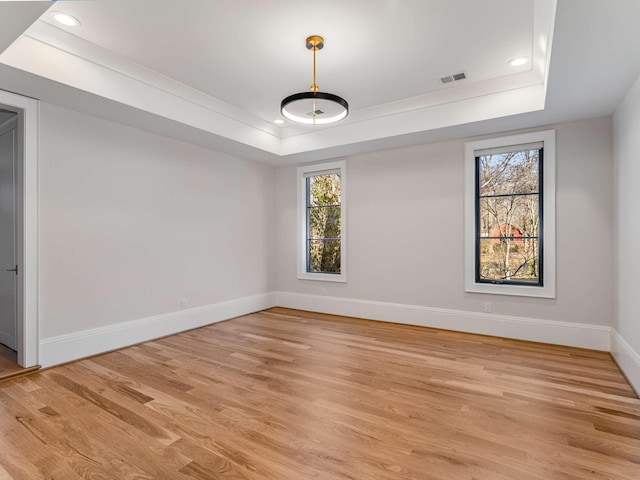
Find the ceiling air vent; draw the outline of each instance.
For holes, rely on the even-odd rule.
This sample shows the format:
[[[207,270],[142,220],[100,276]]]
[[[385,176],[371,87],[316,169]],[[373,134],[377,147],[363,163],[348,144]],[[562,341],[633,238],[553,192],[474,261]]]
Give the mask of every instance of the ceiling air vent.
[[[460,72],[462,73],[459,73],[443,77],[440,78],[440,82],[443,84],[451,83],[454,82],[466,79],[467,77],[465,72]]]

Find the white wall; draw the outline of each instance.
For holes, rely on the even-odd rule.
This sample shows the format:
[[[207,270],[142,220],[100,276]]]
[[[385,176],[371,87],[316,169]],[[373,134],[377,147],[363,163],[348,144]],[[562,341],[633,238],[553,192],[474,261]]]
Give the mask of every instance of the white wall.
[[[606,327],[611,324],[613,312],[613,176],[611,119],[607,117],[556,126],[557,136],[557,299],[545,299],[465,293],[463,283],[463,189],[464,140],[424,145],[347,157],[348,187],[348,277],[346,285],[296,279],[296,167],[278,168],[276,179],[276,278],[278,291],[300,294],[322,295],[324,288],[326,296],[468,312],[482,312],[485,301],[492,302],[492,315],[502,315]],[[603,344],[593,346],[608,349],[608,329],[602,328],[599,334],[607,336]],[[466,319],[470,322],[485,322],[487,315]],[[448,326],[445,319],[437,322],[437,326]],[[306,306],[312,308],[313,300]]]
[[[636,390],[640,393],[640,202],[640,161],[638,155],[640,151],[640,77],[626,96],[614,115],[614,146],[616,194],[616,287],[614,332],[612,345],[614,354],[617,360]]]
[[[274,285],[272,260],[273,168],[145,132],[52,105],[42,103],[40,124],[40,339],[47,339],[135,320],[180,310],[180,300],[186,297],[191,308],[272,292]]]

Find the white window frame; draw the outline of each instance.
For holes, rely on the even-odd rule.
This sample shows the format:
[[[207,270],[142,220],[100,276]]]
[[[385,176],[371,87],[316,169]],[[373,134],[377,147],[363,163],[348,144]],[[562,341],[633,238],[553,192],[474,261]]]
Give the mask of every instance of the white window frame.
[[[465,291],[475,293],[510,295],[533,297],[556,298],[556,233],[555,206],[556,196],[555,173],[555,129],[543,131],[465,142],[465,284]],[[507,148],[514,146],[534,143],[543,142],[544,153],[543,158],[543,176],[542,183],[543,195],[542,204],[543,214],[542,218],[543,262],[543,286],[516,285],[481,283],[476,282],[475,276],[476,234],[476,216],[475,203],[476,199],[475,184],[476,167],[475,162],[476,152],[487,149]]]
[[[297,170],[298,197],[297,208],[297,243],[298,247],[297,260],[298,267],[297,278],[305,280],[314,280],[334,282],[346,282],[347,258],[346,244],[347,230],[346,216],[347,194],[347,185],[346,164],[344,160],[325,163],[301,166]],[[330,171],[339,171],[341,178],[341,213],[340,274],[316,273],[307,271],[307,256],[306,247],[307,222],[306,213],[306,177],[310,174],[319,174]]]

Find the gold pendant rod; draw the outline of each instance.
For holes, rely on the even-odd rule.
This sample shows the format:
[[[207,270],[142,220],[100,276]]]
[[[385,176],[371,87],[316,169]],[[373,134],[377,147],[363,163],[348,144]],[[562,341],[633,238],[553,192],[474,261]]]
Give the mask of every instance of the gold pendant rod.
[[[317,65],[316,54],[317,50],[322,49],[324,45],[324,39],[321,36],[315,35],[306,38],[306,48],[313,51],[313,83],[310,88],[312,92],[318,92],[319,88],[317,84]]]
[[[313,52],[313,83],[312,88],[311,86],[312,91],[317,92],[319,88],[316,81],[316,49],[314,49]]]

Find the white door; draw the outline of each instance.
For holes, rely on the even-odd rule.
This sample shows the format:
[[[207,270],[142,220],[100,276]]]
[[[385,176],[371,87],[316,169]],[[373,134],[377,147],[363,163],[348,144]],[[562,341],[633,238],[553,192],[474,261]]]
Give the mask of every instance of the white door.
[[[17,146],[16,142],[17,124],[14,120],[8,125],[4,123],[4,128],[0,128],[0,342],[13,350],[17,350],[17,284],[19,271],[16,262],[16,200],[15,191]]]

